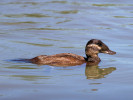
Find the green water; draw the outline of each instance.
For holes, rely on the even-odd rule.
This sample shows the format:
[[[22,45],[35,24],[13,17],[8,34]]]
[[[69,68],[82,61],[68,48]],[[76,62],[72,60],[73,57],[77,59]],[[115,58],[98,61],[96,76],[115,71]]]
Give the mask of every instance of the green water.
[[[0,100],[68,100],[126,100],[132,100],[133,98],[132,91],[133,93],[133,52],[133,36],[132,32],[133,22],[133,1],[129,0],[124,1],[120,0],[115,1],[113,0],[95,0],[91,1],[87,0],[0,0],[0,67]],[[32,58],[39,55],[48,55],[60,53],[72,53],[80,55],[85,57],[85,53],[84,51],[86,43],[93,38],[99,39],[108,45],[110,49],[118,53],[114,55],[99,54],[102,61],[98,66],[89,67],[85,64],[77,66],[69,67],[55,67],[46,65],[44,66],[39,66],[34,64],[21,62],[15,62],[9,61],[13,59],[26,58]]]

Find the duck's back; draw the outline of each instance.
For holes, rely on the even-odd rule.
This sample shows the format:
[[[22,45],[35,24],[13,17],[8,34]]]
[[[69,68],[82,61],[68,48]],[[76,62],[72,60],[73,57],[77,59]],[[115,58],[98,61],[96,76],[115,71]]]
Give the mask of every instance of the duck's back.
[[[30,59],[31,62],[37,64],[41,65],[45,65],[60,66],[71,66],[83,64],[85,61],[84,57],[74,54],[70,53],[63,53],[59,54],[53,55],[46,56],[48,55],[41,55],[34,58]]]

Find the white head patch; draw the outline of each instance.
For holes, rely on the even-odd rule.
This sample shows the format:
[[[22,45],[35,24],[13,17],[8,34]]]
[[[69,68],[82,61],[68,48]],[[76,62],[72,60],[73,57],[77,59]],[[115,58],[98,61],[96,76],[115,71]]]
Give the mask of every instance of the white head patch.
[[[87,47],[94,47],[100,50],[101,48],[101,47],[95,44],[89,44],[91,45],[87,45]]]

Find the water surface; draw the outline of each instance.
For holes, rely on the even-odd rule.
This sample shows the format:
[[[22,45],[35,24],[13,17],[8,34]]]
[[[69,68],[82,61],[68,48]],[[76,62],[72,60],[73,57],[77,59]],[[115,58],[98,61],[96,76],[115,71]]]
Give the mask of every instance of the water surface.
[[[30,99],[35,100],[39,99],[40,100],[75,100],[73,99],[82,100],[99,100],[99,98],[102,100],[129,100],[133,99],[132,93],[133,91],[133,64],[132,60],[133,54],[133,36],[132,32],[133,22],[133,2],[130,0],[123,1],[121,0],[113,1],[115,0],[95,0],[91,1],[85,0],[29,0],[31,1],[23,0],[1,0],[0,5],[0,50],[1,54],[0,61],[0,100],[28,100]],[[85,56],[84,51],[86,43],[93,38],[100,39],[110,47],[110,49],[117,52],[117,54],[112,56],[104,54],[99,55],[102,61],[98,66],[89,67],[85,64],[77,66],[67,67],[55,67],[46,65],[44,66],[39,66],[34,64],[19,62],[8,62],[12,59],[27,58],[31,58],[43,54],[47,55],[67,52]]]

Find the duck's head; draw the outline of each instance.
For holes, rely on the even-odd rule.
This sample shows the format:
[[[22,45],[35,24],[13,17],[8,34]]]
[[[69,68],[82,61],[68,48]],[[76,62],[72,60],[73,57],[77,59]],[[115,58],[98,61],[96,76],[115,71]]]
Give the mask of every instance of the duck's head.
[[[88,42],[86,45],[85,52],[87,56],[93,55],[91,56],[95,55],[94,56],[98,54],[99,53],[104,53],[112,55],[117,53],[115,52],[110,50],[106,44],[105,44],[100,40],[94,39],[92,39],[89,41]]]

